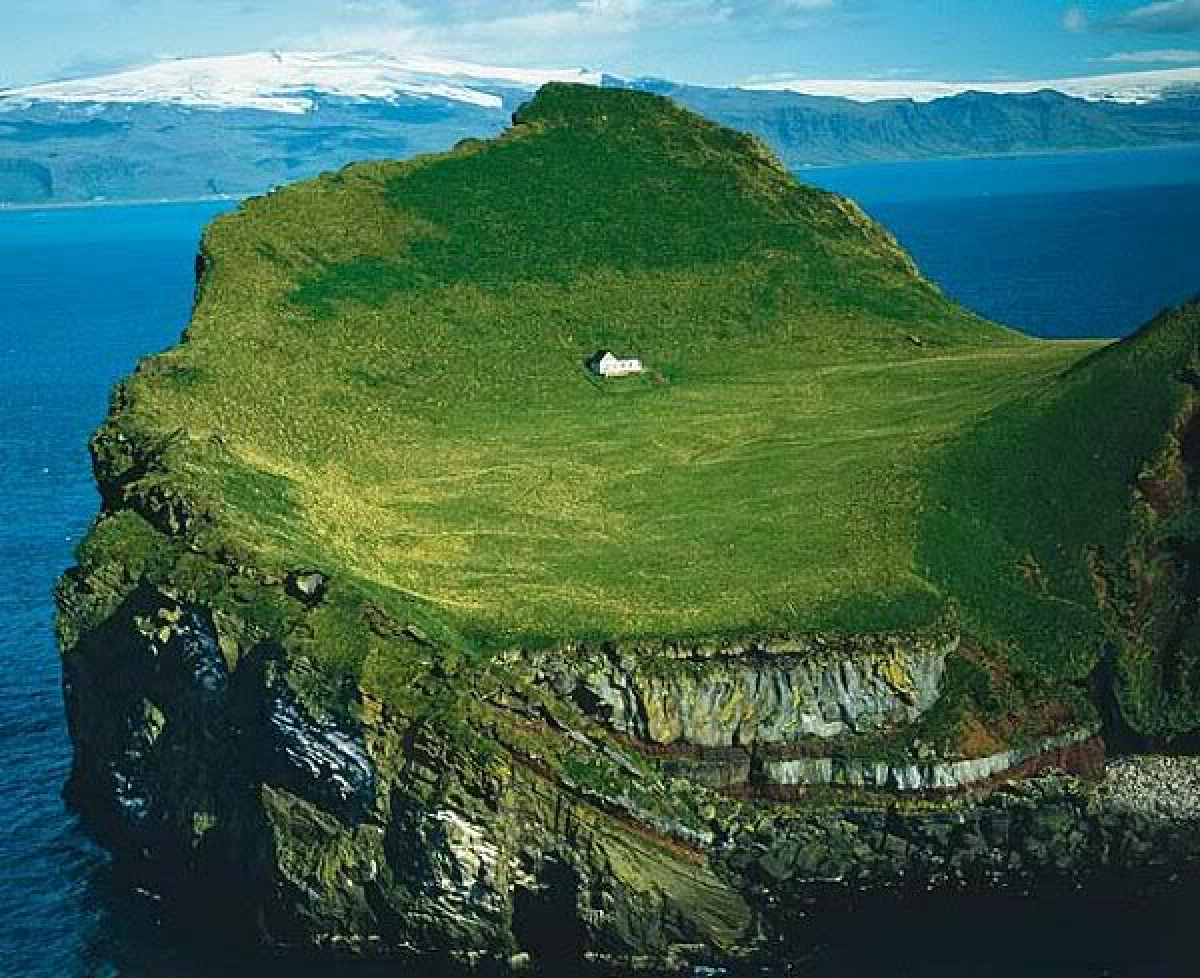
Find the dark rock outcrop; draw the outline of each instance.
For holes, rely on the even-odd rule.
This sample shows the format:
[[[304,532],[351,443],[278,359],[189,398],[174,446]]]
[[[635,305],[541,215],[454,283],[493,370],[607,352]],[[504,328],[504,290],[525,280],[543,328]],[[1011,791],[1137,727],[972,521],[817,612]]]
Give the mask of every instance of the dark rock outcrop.
[[[383,569],[411,528],[375,519],[392,504],[391,474],[443,454],[446,442],[376,459],[378,499],[346,522],[359,502],[335,474],[360,460],[311,450],[388,439],[417,402],[393,401],[371,429],[354,427],[383,387],[328,415],[357,359],[344,360],[305,402],[294,397],[318,356],[303,357],[345,282],[374,281],[382,266],[297,250],[288,261],[327,269],[309,283],[312,315],[283,341],[273,317],[296,296],[290,276],[262,289],[279,256],[263,239],[307,233],[312,215],[373,224],[390,199],[385,168],[364,168],[289,193],[304,201],[276,224],[274,202],[259,202],[207,242],[198,309],[184,349],[149,360],[115,395],[112,414],[91,445],[103,510],[58,589],[65,697],[74,752],[69,797],[124,865],[205,922],[279,945],[376,955],[430,955],[464,962],[580,958],[654,965],[727,962],[788,936],[788,912],[820,886],[926,885],[1142,869],[1200,859],[1200,802],[1139,807],[1137,784],[1200,800],[1200,773],[1186,768],[1102,772],[1104,750],[1084,688],[1094,651],[1114,630],[1076,600],[1070,647],[1056,650],[1058,614],[1039,622],[1018,654],[981,646],[980,608],[957,591],[962,566],[883,612],[871,601],[847,617],[766,617],[827,628],[829,633],[752,635],[712,609],[725,638],[577,642],[537,649],[507,646],[564,641],[554,596],[535,617],[486,626]],[[814,242],[850,274],[891,283],[870,301],[906,308],[898,343],[927,307],[954,318],[953,344],[1011,340],[947,306],[890,237],[847,203],[795,187],[754,138],[720,131],[657,99],[550,85],[474,183],[507,186],[515,158],[544,163],[535,139],[547,138],[557,186],[574,189],[583,152],[606,154],[594,172],[627,202],[581,215],[603,232],[612,270],[652,259],[684,230],[686,278],[707,278],[732,246],[711,236],[748,181],[756,194],[733,283],[758,253],[766,205],[791,200],[770,224],[799,248],[786,278],[813,264]],[[1180,642],[1158,642],[1117,709],[1191,730],[1194,699],[1186,683],[1172,708],[1158,682],[1197,621],[1194,588],[1183,588]],[[619,213],[659,192],[670,216],[696,175],[673,162],[725,156],[728,207],[701,207],[697,221],[643,220],[644,239],[629,241]],[[1148,499],[1175,499],[1130,547],[1158,561],[1163,540],[1190,539],[1187,436],[1148,482]],[[536,293],[610,266],[561,264],[578,236],[570,211],[551,237],[496,268],[495,295],[537,272]],[[1086,362],[1118,373],[1131,404],[1161,375],[1141,366],[1162,330],[1168,372],[1177,374],[1196,324],[1166,320],[1146,337]],[[472,258],[480,229],[419,239],[463,273],[438,287],[472,296],[470,271],[534,232],[521,194],[502,202],[521,219]],[[1115,388],[1084,364],[1065,375],[1076,423]],[[994,556],[971,585],[1066,604],[1022,578]],[[984,469],[1003,486],[1038,474],[993,460],[1022,441],[1010,432],[983,447]],[[1179,609],[1176,564],[1157,591],[1133,588],[1134,609]],[[1020,498],[996,533],[1027,529],[1028,506],[1063,496],[1068,481]],[[1120,597],[1118,566],[1094,559],[1079,566],[1083,584]],[[676,627],[657,617],[613,618],[606,634]],[[1044,455],[1070,443],[1072,427],[1040,409],[1056,426],[1036,443]],[[635,186],[618,169],[632,151],[655,161]],[[355,346],[340,329],[323,337],[322,360]],[[507,602],[531,589],[481,589],[471,602]],[[300,417],[325,424],[288,430],[275,457],[276,421]],[[241,316],[251,302],[268,309],[251,337]],[[473,536],[490,507],[471,503],[463,527]],[[273,384],[262,383],[260,360],[270,348],[278,362]],[[440,572],[436,549],[419,548],[430,581]],[[849,308],[840,287],[829,294],[835,324]],[[890,515],[909,554],[908,510]],[[252,359],[186,359],[200,347]],[[969,488],[924,509],[946,515]],[[355,535],[379,532],[388,541],[359,550]],[[887,550],[895,574],[907,580],[914,568]],[[442,430],[452,418],[438,413],[413,422]],[[389,262],[397,239],[389,230],[376,243]],[[1105,483],[1114,498],[1128,495],[1125,476]],[[638,559],[608,568],[634,581]],[[355,255],[356,241],[338,234],[339,256]],[[377,338],[352,355],[370,357],[388,344]],[[412,203],[456,198],[415,189]],[[508,321],[529,324],[525,306],[513,306]],[[410,299],[410,278],[387,285]]]
[[[812,886],[997,880],[1046,873],[1071,874],[1159,865],[1200,856],[1200,809],[1175,811],[1169,819],[1132,807],[1114,779],[1101,788],[1053,774],[983,796],[915,805],[873,800],[818,807],[754,803],[707,791],[695,781],[646,775],[639,797],[560,773],[501,734],[493,751],[466,750],[426,723],[393,715],[368,698],[358,698],[347,719],[314,709],[311,674],[244,625],[159,589],[140,587],[100,627],[85,634],[65,655],[65,690],[76,753],[70,796],[124,861],[171,897],[221,907],[229,924],[281,944],[364,954],[430,954],[473,962],[533,952],[543,960],[582,955],[629,962],[715,961],[751,952],[784,925],[787,908],[812,898]],[[556,735],[593,756],[640,770],[625,747],[603,744],[579,710],[580,727]],[[686,799],[691,816],[670,815],[671,799]]]
[[[716,748],[786,744],[807,737],[827,738],[868,732],[913,722],[937,701],[946,657],[958,647],[953,633],[929,637],[844,639],[832,642],[813,637],[745,643],[623,649],[614,644],[593,648],[581,645],[557,649],[529,665],[537,679],[620,734],[655,745],[680,744]]]

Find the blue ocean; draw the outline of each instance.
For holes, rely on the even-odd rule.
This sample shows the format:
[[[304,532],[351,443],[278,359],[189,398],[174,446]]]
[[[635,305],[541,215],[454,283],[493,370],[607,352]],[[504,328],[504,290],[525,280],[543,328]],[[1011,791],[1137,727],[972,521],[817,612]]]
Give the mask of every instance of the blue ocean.
[[[928,276],[940,284],[948,295],[987,317],[1036,335],[1048,337],[1105,337],[1123,335],[1164,309],[1200,293],[1200,150],[1191,147],[1018,158],[866,165],[802,171],[800,178],[855,199],[867,212],[892,230]]]
[[[87,437],[104,416],[110,389],[142,356],[175,343],[186,322],[192,297],[193,258],[200,229],[229,203],[0,212],[0,800],[0,975],[38,978],[125,975],[139,978],[364,974],[363,969],[252,959],[244,952],[197,945],[161,915],[153,895],[128,891],[60,798],[69,758],[53,632],[53,587],[98,506],[87,455]],[[862,166],[803,171],[802,179],[849,195],[890,228],[946,293],[987,316],[1042,336],[1118,336],[1128,333],[1159,310],[1200,292],[1200,148],[1018,159]],[[1192,954],[1197,887],[1186,881],[1140,893],[1058,892],[954,895],[899,902],[848,897],[812,913],[797,943],[812,950],[792,973],[859,978],[903,976],[1186,976],[1182,961]]]

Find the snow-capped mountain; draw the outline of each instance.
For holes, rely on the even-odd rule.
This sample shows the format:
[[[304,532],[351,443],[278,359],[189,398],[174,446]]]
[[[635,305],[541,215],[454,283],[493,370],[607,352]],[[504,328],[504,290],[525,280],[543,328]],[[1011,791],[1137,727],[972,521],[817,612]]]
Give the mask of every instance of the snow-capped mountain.
[[[791,167],[819,164],[1200,143],[1200,68],[1020,83],[967,83],[774,80],[739,88],[704,88],[657,80],[629,81],[581,69],[526,70],[372,53],[262,52],[243,55],[173,60],[91,78],[62,81],[0,91],[0,205],[248,195],[360,160],[403,158],[447,149],[463,138],[494,136],[509,124],[513,111],[544,83],[558,81],[636,88],[669,96],[716,121],[760,135]]]
[[[439,99],[487,108],[500,108],[503,100],[495,89],[533,90],[553,80],[600,85],[606,76],[586,69],[517,69],[414,56],[403,58],[376,52],[272,52],[176,59],[91,78],[54,82],[0,91],[0,109],[36,102],[68,104],[171,104],[196,108],[257,110],[296,114],[312,111],[319,96],[368,99]],[[748,83],[738,87],[746,91],[774,91],[868,102],[901,99],[925,103],[966,93],[1025,94],[1048,90],[1091,101],[1145,103],[1182,90],[1200,88],[1200,67],[1183,68],[1042,80],[958,82],[911,80],[840,80],[791,78]]]
[[[1042,80],[965,82],[905,80],[823,80],[783,79],[747,84],[746,89],[764,91],[782,91],[815,96],[840,97],[863,102],[904,99],[920,102],[928,102],[972,92],[1001,95],[1030,94],[1042,91],[1052,91],[1089,101],[1104,101],[1131,104],[1140,104],[1158,100],[1167,95],[1200,88],[1200,67],[1180,68]]]
[[[493,91],[497,88],[533,90],[553,80],[600,85],[601,75],[584,70],[521,70],[415,57],[402,59],[378,53],[259,52],[240,55],[172,60],[92,78],[57,82],[0,91],[0,109],[33,102],[71,104],[163,104],[212,109],[248,109],[296,114],[313,110],[316,96],[370,99],[439,99],[495,109],[501,108],[503,99]]]

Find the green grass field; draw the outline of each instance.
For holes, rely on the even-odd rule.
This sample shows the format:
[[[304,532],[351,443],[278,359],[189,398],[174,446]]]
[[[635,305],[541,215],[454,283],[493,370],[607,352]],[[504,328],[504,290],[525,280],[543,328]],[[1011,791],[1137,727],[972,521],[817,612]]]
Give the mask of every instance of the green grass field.
[[[1002,651],[1020,668],[1076,680],[1090,668],[1107,627],[1079,569],[1090,542],[1116,547],[1129,525],[1132,475],[1160,450],[1180,393],[1159,376],[1188,353],[1180,343],[1153,364],[1116,350],[1073,370],[1101,344],[1036,342],[980,319],[943,298],[884,231],[842,198],[798,184],[755,142],[644,94],[550,85],[523,111],[507,137],[407,163],[362,165],[252,201],[206,234],[207,271],[187,343],[147,363],[130,385],[120,424],[173,439],[168,476],[209,500],[228,539],[281,568],[315,566],[373,592],[413,599],[477,647],[598,637],[660,637],[788,630],[877,631],[926,625],[955,608],[981,643]],[[598,348],[643,358],[650,371],[641,378],[599,382],[582,365]],[[1121,382],[1114,424],[1104,405],[1107,363]],[[1146,400],[1138,383],[1166,392]],[[1031,559],[1039,587],[1027,594]]]
[[[815,363],[809,358],[763,355],[741,359],[728,377],[593,385],[581,374],[559,400],[504,408],[467,403],[417,425],[395,416],[377,426],[322,406],[345,433],[346,454],[297,461],[258,439],[225,443],[241,464],[284,479],[293,508],[275,526],[279,547],[307,551],[320,566],[333,559],[356,574],[426,599],[471,632],[516,638],[698,634],[771,628],[874,630],[928,623],[942,608],[943,596],[916,572],[914,553],[921,462],[930,445],[998,402],[1062,369],[1079,351],[1058,347],[955,354],[866,365]],[[208,475],[221,480],[231,475],[222,456]],[[334,387],[319,398],[326,405],[338,396]],[[280,439],[305,436],[279,428]]]

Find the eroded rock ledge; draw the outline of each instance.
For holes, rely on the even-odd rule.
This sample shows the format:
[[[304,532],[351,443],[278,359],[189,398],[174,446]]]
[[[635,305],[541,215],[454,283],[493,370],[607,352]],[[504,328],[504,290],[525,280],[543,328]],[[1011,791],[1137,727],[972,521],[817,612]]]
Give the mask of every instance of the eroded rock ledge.
[[[979,758],[912,763],[862,760],[832,757],[765,761],[756,787],[760,795],[778,799],[801,796],[806,787],[827,786],[929,794],[955,792],[1018,776],[1028,776],[1052,768],[1095,778],[1103,772],[1105,752],[1099,729],[1092,727],[1079,729],[1041,740],[1026,747],[1010,749]]]
[[[885,635],[830,638],[811,636],[743,643],[577,644],[538,654],[510,653],[510,663],[600,724],[671,776],[685,777],[735,797],[795,800],[814,787],[880,790],[903,794],[952,793],[1054,768],[1093,778],[1102,772],[1105,752],[1098,725],[1081,727],[982,757],[891,760],[851,755],[821,743],[905,728],[917,721],[940,700],[947,659],[958,651],[961,638],[950,628],[923,635]]]
[[[937,701],[947,657],[959,647],[958,635],[948,631],[930,636],[872,636],[826,639],[816,636],[743,643],[665,643],[660,645],[574,644],[531,658],[522,652],[510,655],[514,665],[531,670],[534,679],[623,736],[655,746],[687,745],[708,748],[752,747],[795,743],[805,739],[867,733],[914,722]]]
[[[716,962],[748,954],[778,934],[787,907],[810,897],[813,884],[882,885],[902,881],[990,880],[1035,873],[1086,873],[1200,857],[1200,819],[1190,812],[1166,820],[1128,806],[1124,793],[1053,773],[976,797],[909,804],[880,795],[821,805],[780,805],[713,791],[659,759],[639,758],[628,740],[596,723],[571,700],[559,701],[558,723],[533,736],[533,718],[481,703],[490,748],[467,748],[422,719],[402,716],[360,693],[346,709],[323,710],[313,704],[313,676],[302,659],[285,655],[271,637],[161,588],[137,587],[101,627],[80,635],[65,657],[67,701],[76,754],[70,794],[119,855],[166,893],[222,911],[225,923],[275,943],[375,955],[433,955],[473,961],[523,954],[649,963]],[[895,709],[914,709],[900,695],[906,684],[864,671],[858,688],[843,669],[829,702],[843,702],[846,689],[871,687],[863,703],[885,703],[883,688],[893,689]],[[750,701],[758,711],[729,711],[742,732],[784,729],[761,705],[783,702],[772,692]],[[749,659],[723,655],[681,673],[689,682],[726,664],[747,676]],[[803,766],[794,759],[773,761],[781,784]],[[912,679],[937,673],[941,644]],[[1059,749],[1087,746],[1082,732],[1060,738]],[[606,765],[620,774],[606,783],[586,780]],[[785,675],[785,663],[770,660],[761,674]],[[975,763],[983,775],[1003,766],[994,759]],[[871,782],[842,768],[847,785]],[[834,675],[808,664],[805,675]],[[563,749],[566,766],[545,752]]]

